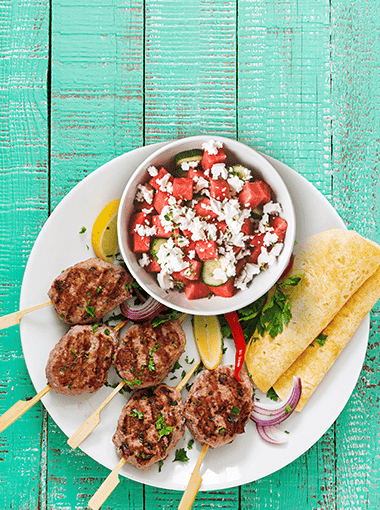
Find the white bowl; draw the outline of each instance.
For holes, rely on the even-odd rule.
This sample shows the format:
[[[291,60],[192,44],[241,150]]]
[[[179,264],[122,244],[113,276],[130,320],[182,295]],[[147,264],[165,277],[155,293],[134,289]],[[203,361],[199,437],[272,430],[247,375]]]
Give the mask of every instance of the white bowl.
[[[248,305],[258,299],[274,285],[288,265],[294,245],[296,228],[295,223],[295,213],[290,195],[282,179],[272,165],[261,155],[253,149],[237,141],[223,137],[202,135],[177,140],[159,149],[146,159],[135,171],[124,190],[119,207],[118,220],[118,235],[119,247],[123,258],[131,274],[146,292],[165,305],[176,310],[193,315],[217,315],[237,310]],[[152,165],[157,166],[161,165],[168,169],[173,166],[174,156],[180,152],[196,148],[201,148],[203,143],[210,140],[218,140],[222,142],[229,163],[243,165],[250,169],[255,174],[269,184],[274,194],[275,200],[281,204],[283,210],[282,217],[287,221],[288,225],[283,249],[276,262],[265,271],[261,271],[252,281],[244,291],[240,290],[231,298],[213,297],[194,300],[188,300],[184,294],[177,291],[164,291],[158,284],[155,275],[147,272],[139,266],[136,255],[131,250],[128,228],[130,217],[134,212],[134,201],[137,185],[147,182],[150,178],[147,168]]]

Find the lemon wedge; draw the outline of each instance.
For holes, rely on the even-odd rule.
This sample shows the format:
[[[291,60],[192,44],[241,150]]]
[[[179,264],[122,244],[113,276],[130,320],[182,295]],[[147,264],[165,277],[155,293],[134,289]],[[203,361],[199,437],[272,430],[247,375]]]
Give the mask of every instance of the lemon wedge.
[[[117,217],[120,200],[114,200],[106,205],[95,220],[92,230],[91,239],[92,245],[96,255],[105,261],[112,263],[115,255],[118,250],[117,225]]]
[[[193,317],[194,338],[200,356],[203,363],[206,368],[211,370],[216,368],[221,361],[222,355],[222,336],[220,324],[218,318],[215,316],[199,316],[197,315]]]

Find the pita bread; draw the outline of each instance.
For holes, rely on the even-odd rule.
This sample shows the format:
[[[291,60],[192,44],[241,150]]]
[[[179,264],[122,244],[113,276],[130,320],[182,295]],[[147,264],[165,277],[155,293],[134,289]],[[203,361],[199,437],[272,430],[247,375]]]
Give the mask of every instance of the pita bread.
[[[282,332],[273,339],[268,333],[249,344],[246,354],[246,362],[249,372],[258,388],[265,393],[279,378],[326,327],[346,302],[375,271],[380,264],[380,248],[376,243],[365,239],[355,232],[341,229],[332,229],[312,236],[297,246],[295,262],[289,276],[302,275],[302,279],[297,286],[288,288],[286,292],[291,298],[292,319]]]
[[[314,341],[279,379],[274,385],[274,389],[281,399],[286,398],[292,386],[293,376],[299,376],[302,381],[302,396],[295,410],[301,411],[312,394],[327,372],[331,367],[360,324],[363,319],[370,311],[380,297],[380,268],[360,287],[342,308],[323,332],[327,337],[323,346]]]

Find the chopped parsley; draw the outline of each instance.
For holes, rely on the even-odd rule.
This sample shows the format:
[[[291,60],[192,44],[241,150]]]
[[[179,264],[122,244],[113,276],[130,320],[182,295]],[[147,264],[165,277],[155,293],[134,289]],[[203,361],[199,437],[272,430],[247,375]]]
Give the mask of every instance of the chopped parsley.
[[[136,417],[140,420],[144,419],[143,418],[143,413],[140,411],[135,410],[137,409],[133,409],[132,413],[128,415],[131,417]]]
[[[94,317],[96,316],[95,311],[95,307],[93,306],[87,306],[85,309],[85,310],[90,316]]]
[[[187,445],[187,448],[190,450],[193,448],[194,440],[195,439],[190,439]]]
[[[231,410],[231,413],[237,416],[239,415],[240,411],[240,409],[235,406],[233,406]]]
[[[315,343],[316,342],[321,346],[323,346],[324,345],[327,338],[327,335],[321,334],[315,339]]]
[[[82,234],[86,232],[87,230],[87,228],[83,226],[82,225],[81,231],[80,229],[79,234]]]
[[[142,384],[142,380],[141,380],[137,378],[135,378],[134,381],[126,381],[129,386],[132,387],[136,385],[138,385]]]
[[[185,448],[179,448],[181,449],[176,449],[175,456],[173,462],[177,461],[181,462],[185,462],[189,461]]]
[[[267,394],[267,397],[274,401],[276,401],[278,400],[278,396],[273,387],[272,387],[268,390]]]
[[[159,412],[157,421],[156,422],[156,428],[158,432],[159,436],[159,440],[163,438],[161,437],[167,436],[171,434],[174,428],[173,426],[168,426],[165,422],[165,420],[161,412]]]
[[[160,461],[159,459],[158,466],[158,471],[161,472],[162,467],[164,463],[165,462],[161,459]]]
[[[171,310],[168,314],[162,315],[157,315],[157,316],[153,318],[151,323],[153,327],[154,328],[168,321],[177,319],[183,315],[182,312],[174,311],[176,310]]]
[[[292,411],[292,407],[289,405],[288,404],[285,408],[285,411],[287,414],[291,412]]]

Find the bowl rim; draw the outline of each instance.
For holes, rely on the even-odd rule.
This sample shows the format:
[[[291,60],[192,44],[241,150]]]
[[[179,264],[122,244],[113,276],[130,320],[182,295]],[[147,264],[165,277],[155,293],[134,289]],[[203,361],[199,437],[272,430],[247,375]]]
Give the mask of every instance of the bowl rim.
[[[169,308],[192,315],[218,315],[238,310],[254,302],[271,289],[280,278],[289,263],[294,247],[296,232],[296,219],[293,201],[287,186],[276,168],[260,153],[255,149],[235,139],[215,134],[213,135],[198,135],[180,138],[171,141],[159,148],[144,160],[135,170],[124,188],[120,201],[118,212],[117,227],[119,250],[128,269],[133,277],[149,295]],[[232,298],[222,298],[214,295],[211,299],[221,304],[218,310],[200,309],[208,298],[193,300],[188,300],[190,306],[188,307],[176,304],[158,295],[144,283],[134,268],[124,248],[123,229],[125,225],[122,214],[127,197],[131,188],[142,170],[146,171],[153,161],[169,150],[185,143],[205,142],[215,140],[223,142],[229,151],[234,152],[234,148],[228,147],[228,144],[238,144],[243,149],[253,152],[258,161],[265,167],[269,168],[272,173],[282,186],[288,199],[288,208],[286,219],[288,227],[283,249],[277,260],[283,255],[280,264],[276,269],[274,278],[268,280],[259,293],[251,298],[241,299],[237,296],[248,296],[253,280],[247,289],[243,291],[239,290]],[[255,169],[265,180],[265,169]]]

